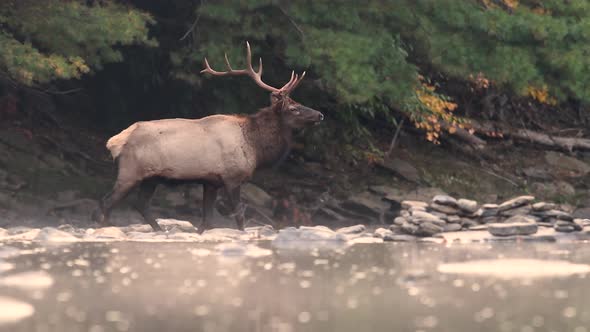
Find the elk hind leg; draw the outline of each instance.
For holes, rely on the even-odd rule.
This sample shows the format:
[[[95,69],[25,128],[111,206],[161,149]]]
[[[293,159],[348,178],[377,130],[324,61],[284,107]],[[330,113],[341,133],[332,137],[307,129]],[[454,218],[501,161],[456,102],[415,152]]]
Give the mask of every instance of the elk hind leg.
[[[107,226],[111,225],[110,220],[110,214],[114,206],[124,198],[126,197],[130,190],[134,188],[137,183],[141,180],[133,177],[129,177],[121,176],[120,172],[117,180],[111,192],[107,193],[100,202],[99,207],[93,214],[93,219],[101,225],[103,226]]]
[[[139,186],[138,199],[136,203],[134,204],[134,208],[140,213],[145,221],[150,224],[154,231],[162,231],[162,229],[156,221],[151,213],[150,208],[150,204],[153,196],[157,187],[158,183],[157,179],[152,178],[143,181]]]

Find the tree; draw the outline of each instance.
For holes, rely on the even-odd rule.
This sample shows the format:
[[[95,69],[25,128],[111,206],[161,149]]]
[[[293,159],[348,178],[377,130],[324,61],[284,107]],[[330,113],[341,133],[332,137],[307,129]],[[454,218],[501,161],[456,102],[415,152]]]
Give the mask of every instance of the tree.
[[[156,42],[148,38],[148,25],[155,22],[148,14],[112,1],[96,1],[89,5],[87,1],[32,0],[9,0],[0,3],[0,74],[6,79],[13,80],[19,84],[30,85],[49,82],[58,79],[74,79],[94,70],[100,70],[104,64],[123,60],[122,53],[116,46],[138,44],[148,46],[155,46]]]

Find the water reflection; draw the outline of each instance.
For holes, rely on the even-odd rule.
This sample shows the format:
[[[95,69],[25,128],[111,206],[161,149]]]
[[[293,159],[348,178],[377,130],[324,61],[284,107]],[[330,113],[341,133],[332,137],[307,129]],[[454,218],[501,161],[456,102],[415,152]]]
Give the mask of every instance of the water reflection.
[[[259,243],[260,248],[244,247],[256,254],[234,254],[239,247],[189,243],[117,243],[81,243],[39,250],[32,245],[15,246],[14,250],[27,253],[10,255],[2,263],[12,265],[0,277],[13,283],[0,283],[0,295],[5,302],[9,300],[20,305],[22,317],[14,321],[0,320],[0,331],[366,331],[584,331],[590,325],[589,282],[586,275],[590,258],[590,249],[578,243],[513,243],[450,245],[404,243],[356,244],[342,251],[315,251],[304,254],[287,250],[271,250],[270,243]],[[22,276],[36,280],[33,291],[14,286]],[[541,270],[544,278],[536,278]],[[227,251],[233,255],[219,254]]]

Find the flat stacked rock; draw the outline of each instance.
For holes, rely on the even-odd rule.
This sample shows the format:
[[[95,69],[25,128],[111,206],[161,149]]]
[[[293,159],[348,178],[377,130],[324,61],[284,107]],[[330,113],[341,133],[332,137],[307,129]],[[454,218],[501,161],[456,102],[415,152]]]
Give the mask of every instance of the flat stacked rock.
[[[535,197],[526,195],[513,198],[500,204],[484,204],[479,206],[477,202],[469,199],[456,199],[447,195],[436,195],[429,203],[420,201],[403,201],[401,214],[395,218],[391,230],[417,236],[432,236],[439,233],[446,232],[468,230],[487,230],[495,236],[505,236],[528,235],[536,233],[539,227],[553,227],[556,231],[563,232],[581,231],[584,226],[590,225],[590,219],[574,219],[570,213],[560,210],[556,204],[544,202],[535,202]]]
[[[456,199],[447,195],[436,195],[429,203],[418,201],[403,201],[400,216],[394,219],[394,227],[398,227],[403,233],[419,236],[432,236],[442,232],[459,231],[479,224],[474,218],[478,208],[478,202],[466,199]]]

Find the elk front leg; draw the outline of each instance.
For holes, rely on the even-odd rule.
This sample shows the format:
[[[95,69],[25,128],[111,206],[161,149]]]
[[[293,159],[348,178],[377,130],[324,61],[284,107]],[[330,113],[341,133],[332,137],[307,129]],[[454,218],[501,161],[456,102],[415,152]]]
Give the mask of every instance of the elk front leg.
[[[244,223],[245,217],[246,205],[241,202],[240,197],[240,186],[236,187],[232,189],[225,188],[228,194],[230,204],[233,211],[237,226],[238,230],[244,230]]]
[[[217,195],[217,188],[212,185],[208,184],[203,184],[203,199],[202,220],[201,224],[198,228],[198,233],[202,233],[206,230],[211,228],[210,221],[213,216],[213,210],[215,202]]]

